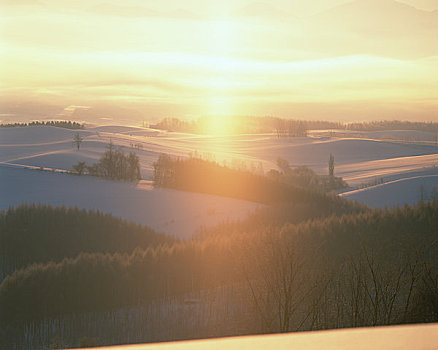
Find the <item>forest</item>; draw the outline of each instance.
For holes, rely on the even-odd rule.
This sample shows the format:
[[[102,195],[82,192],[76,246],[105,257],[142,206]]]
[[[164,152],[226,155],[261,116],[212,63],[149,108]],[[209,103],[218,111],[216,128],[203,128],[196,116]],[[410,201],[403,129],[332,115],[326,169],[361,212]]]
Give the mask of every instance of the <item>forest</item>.
[[[173,244],[176,240],[169,236],[155,232],[151,229],[127,222],[99,212],[80,210],[76,208],[55,207],[30,204],[8,209],[6,212],[0,212],[0,254],[1,260],[0,281],[7,275],[17,269],[23,268],[34,263],[59,262],[66,258],[74,258],[81,253],[118,253],[132,252],[136,247],[146,248],[152,245],[157,245],[166,243]]]
[[[0,218],[2,255],[12,268],[4,272],[5,277],[0,285],[0,330],[1,348],[31,349],[58,346],[78,346],[85,339],[106,345],[136,341],[141,342],[245,334],[281,332],[438,321],[438,275],[436,254],[438,215],[438,201],[390,210],[377,210],[345,205],[343,212],[321,210],[318,218],[311,220],[304,214],[274,215],[268,210],[258,212],[244,222],[227,224],[211,229],[205,229],[191,240],[182,242],[101,213],[43,206],[23,206],[3,212]]]

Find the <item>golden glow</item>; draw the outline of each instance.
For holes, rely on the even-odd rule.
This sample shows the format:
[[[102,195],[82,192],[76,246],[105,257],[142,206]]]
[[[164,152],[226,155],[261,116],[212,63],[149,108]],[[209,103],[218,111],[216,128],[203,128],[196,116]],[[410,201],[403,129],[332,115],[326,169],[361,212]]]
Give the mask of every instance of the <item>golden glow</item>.
[[[207,120],[207,130],[209,134],[214,135],[228,135],[232,133],[235,126],[233,120],[233,118],[229,115],[223,114],[221,115],[217,115],[208,117]]]
[[[232,114],[232,109],[230,99],[226,97],[217,97],[211,96],[209,99],[208,111],[211,113],[214,113],[214,115],[222,116],[226,116]]]
[[[122,4],[116,0],[77,2],[45,0],[44,6],[37,2],[5,2],[0,5],[0,96],[2,105],[14,106],[7,111],[18,116],[34,113],[36,108],[25,108],[36,102],[45,106],[40,115],[47,115],[46,106],[59,106],[57,113],[66,114],[69,106],[88,106],[90,110],[76,109],[71,114],[99,111],[100,116],[118,118],[122,113],[116,114],[114,106],[141,120],[153,116],[157,118],[171,115],[179,117],[218,116],[213,128],[221,134],[228,126],[220,120],[226,115],[251,114],[306,118],[358,119],[417,118],[431,120],[435,119],[438,97],[438,51],[435,44],[438,27],[438,15],[411,8],[400,10],[392,2],[362,1],[347,21],[342,9],[321,17],[315,16],[300,20],[292,15],[293,11],[311,12],[308,2],[277,0],[265,6],[276,6],[291,19],[275,18],[275,11],[252,12],[249,18],[245,17],[246,0],[226,1],[219,3],[191,0],[183,4],[168,0],[155,4],[151,12],[143,2],[128,0]],[[360,11],[369,2],[372,11],[390,21],[395,18],[391,32],[374,30],[375,23],[367,30],[353,30],[356,22],[363,17]],[[321,10],[347,2],[343,0],[326,0],[311,4]],[[171,12],[183,5],[188,14]],[[399,22],[417,24],[410,26],[396,26]],[[425,6],[425,1],[418,1],[418,7]]]

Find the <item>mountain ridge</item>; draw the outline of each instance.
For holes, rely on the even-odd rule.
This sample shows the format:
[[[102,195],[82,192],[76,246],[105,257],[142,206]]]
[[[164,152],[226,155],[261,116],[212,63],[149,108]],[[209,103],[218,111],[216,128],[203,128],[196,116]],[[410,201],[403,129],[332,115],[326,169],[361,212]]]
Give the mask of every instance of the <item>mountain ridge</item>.
[[[256,1],[250,3],[231,14],[237,17],[262,18],[271,19],[287,19],[289,18],[292,19],[296,17],[293,14],[278,8],[277,7],[265,2]]]

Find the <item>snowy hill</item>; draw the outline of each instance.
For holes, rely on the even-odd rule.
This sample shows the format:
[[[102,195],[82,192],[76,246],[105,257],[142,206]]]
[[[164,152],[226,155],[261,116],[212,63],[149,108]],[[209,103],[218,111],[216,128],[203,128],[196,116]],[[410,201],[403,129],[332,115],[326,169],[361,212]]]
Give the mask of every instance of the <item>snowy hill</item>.
[[[0,209],[26,202],[37,202],[72,205],[90,209],[98,209],[166,232],[173,233],[186,237],[200,225],[213,224],[226,219],[239,219],[257,206],[253,203],[197,194],[152,189],[149,183],[153,173],[153,164],[161,153],[184,157],[194,152],[231,165],[244,163],[248,169],[262,165],[265,172],[275,167],[278,156],[287,159],[292,167],[306,165],[320,174],[328,173],[328,158],[332,153],[335,158],[335,174],[344,178],[354,190],[362,185],[406,179],[395,183],[344,194],[346,198],[362,201],[373,206],[382,206],[417,202],[421,176],[437,174],[433,170],[438,163],[438,148],[435,142],[436,134],[409,131],[348,133],[341,137],[330,137],[330,133],[312,132],[308,138],[278,138],[275,134],[241,135],[225,137],[164,132],[147,128],[116,126],[101,126],[78,131],[51,127],[0,128],[0,174],[1,186]],[[84,161],[90,164],[98,161],[110,141],[126,152],[135,151],[139,157],[142,176],[145,181],[136,186],[106,180],[25,169],[26,167],[45,168],[58,172],[71,170],[78,161]],[[424,185],[429,192],[438,182],[436,177],[424,177]],[[84,138],[79,151],[73,146],[73,137],[78,132]],[[386,199],[375,204],[374,197]],[[406,187],[411,192],[399,190]],[[426,173],[424,167],[432,170]]]
[[[389,208],[406,204],[413,205],[419,203],[422,199],[423,201],[434,200],[438,200],[438,167],[412,177],[402,178],[367,188],[348,192],[342,194],[343,197],[360,202],[375,208]]]
[[[181,238],[188,238],[201,226],[214,225],[226,220],[237,220],[256,208],[258,204],[215,196],[183,192],[164,189],[153,189],[148,182],[142,181],[138,185],[86,176],[79,176],[0,165],[0,209],[4,209],[24,203],[42,203],[57,206],[63,205],[98,210],[130,221],[148,226],[158,231],[176,235]]]
[[[127,152],[133,150],[139,155],[143,177],[149,180],[152,174],[152,164],[162,152],[185,157],[191,152],[213,155],[218,162],[225,160],[229,162],[235,159],[246,161],[248,166],[253,162],[262,162],[266,171],[275,167],[276,159],[280,157],[287,159],[293,166],[306,165],[322,174],[327,172],[327,162],[330,154],[335,155],[336,173],[355,185],[368,181],[370,171],[387,169],[390,173],[397,172],[397,167],[402,166],[408,168],[403,171],[421,168],[438,164],[438,148],[433,141],[434,134],[403,131],[403,137],[424,140],[429,142],[402,142],[388,140],[388,133],[362,132],[357,139],[352,132],[351,137],[337,138],[325,136],[314,136],[306,138],[278,138],[273,134],[229,136],[231,137],[198,135],[178,133],[170,133],[151,129],[119,126],[106,126],[93,128],[79,132],[84,139],[79,152],[73,147],[72,142],[75,131],[49,127],[33,127],[6,129],[0,129],[0,162],[15,164],[50,167],[68,170],[78,161],[97,161],[110,141]],[[393,136],[400,139],[400,133],[394,132]]]

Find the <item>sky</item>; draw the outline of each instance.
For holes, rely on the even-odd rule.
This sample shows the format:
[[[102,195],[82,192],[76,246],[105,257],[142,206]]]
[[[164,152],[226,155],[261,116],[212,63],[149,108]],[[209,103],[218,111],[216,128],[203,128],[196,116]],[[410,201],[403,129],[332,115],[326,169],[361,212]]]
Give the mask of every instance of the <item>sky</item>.
[[[0,121],[5,122],[33,119],[70,119],[83,121],[140,123],[144,121],[155,121],[164,117],[195,118],[206,115],[270,115],[293,118],[350,121],[389,119],[438,121],[438,3],[434,0],[407,0],[400,2],[389,0],[295,0],[273,0],[269,2],[185,0],[138,1],[94,0],[83,1],[49,0],[0,0]]]

